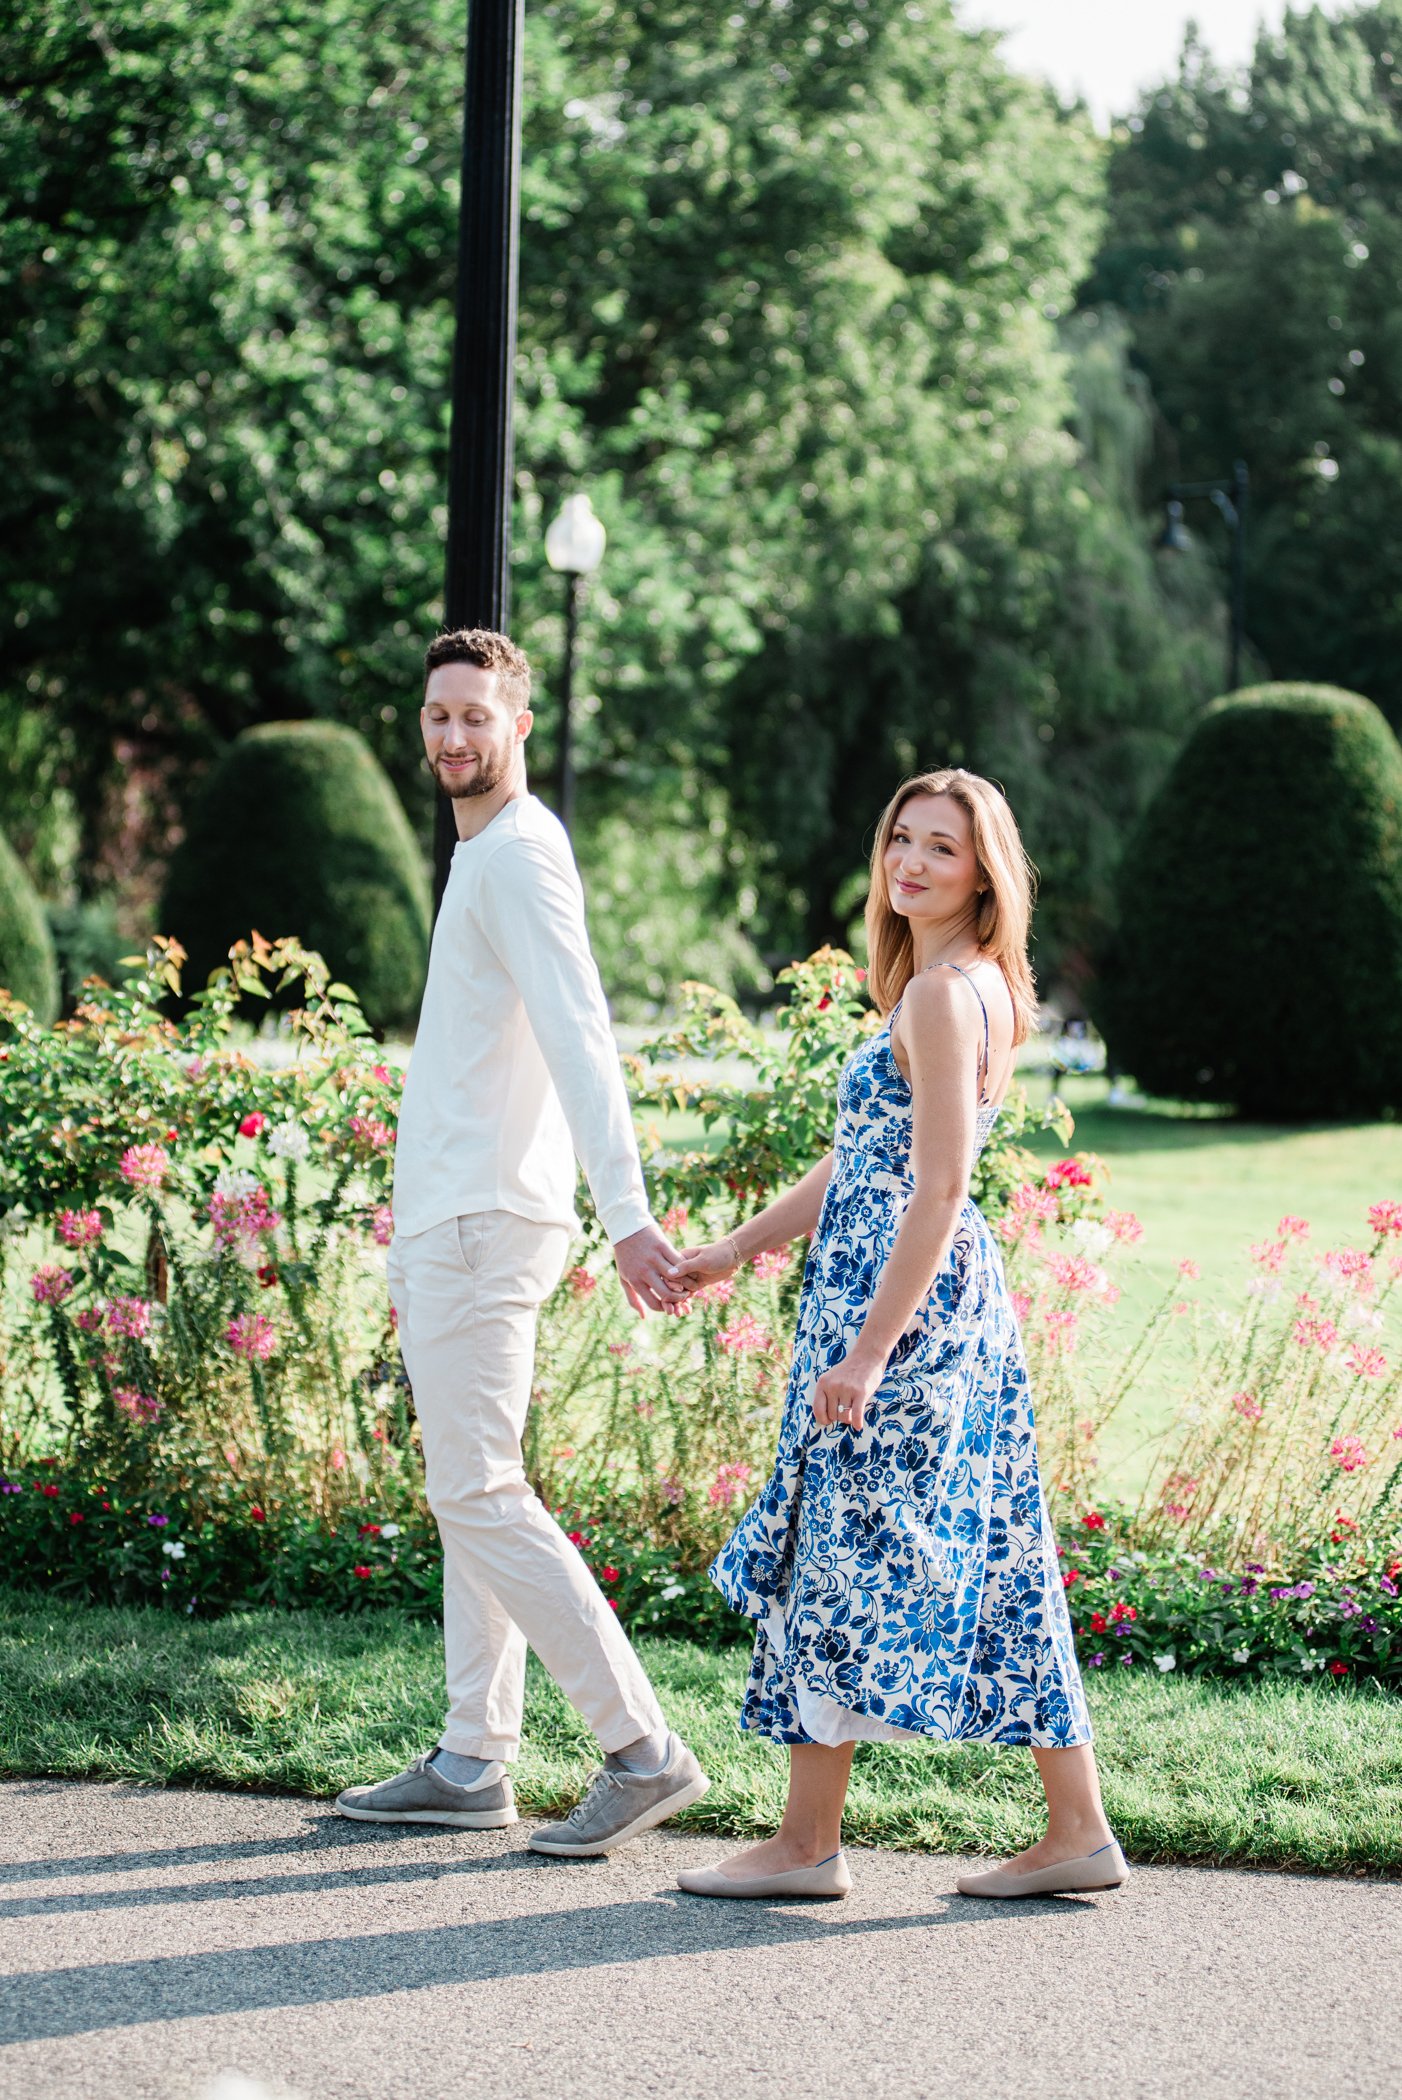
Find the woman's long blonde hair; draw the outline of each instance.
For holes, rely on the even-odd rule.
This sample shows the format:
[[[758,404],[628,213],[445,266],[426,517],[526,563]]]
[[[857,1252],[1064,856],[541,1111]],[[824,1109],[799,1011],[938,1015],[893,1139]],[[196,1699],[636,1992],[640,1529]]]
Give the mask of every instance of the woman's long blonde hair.
[[[1022,1043],[1037,1027],[1037,1000],[1027,952],[1037,873],[1025,851],[1015,819],[1004,795],[992,782],[961,768],[943,768],[907,778],[887,805],[878,824],[871,859],[871,876],[865,915],[868,949],[868,991],[881,1014],[891,1012],[915,973],[910,923],[892,909],[883,860],[904,805],[917,796],[946,794],[967,812],[982,891],[977,901],[975,929],[981,953],[1000,966],[1010,991],[1014,1009],[1014,1043]]]

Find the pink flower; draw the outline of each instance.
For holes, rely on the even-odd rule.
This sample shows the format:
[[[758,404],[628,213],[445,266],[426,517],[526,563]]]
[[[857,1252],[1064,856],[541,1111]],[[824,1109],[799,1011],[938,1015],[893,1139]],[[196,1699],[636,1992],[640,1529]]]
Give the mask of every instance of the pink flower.
[[[1074,1352],[1079,1326],[1079,1317],[1073,1310],[1052,1310],[1044,1315],[1044,1331],[1049,1354],[1070,1354]]]
[[[1288,1242],[1284,1240],[1251,1243],[1249,1250],[1250,1259],[1257,1266],[1270,1273],[1279,1273],[1288,1253]]]
[[[152,1142],[127,1148],[119,1163],[119,1172],[134,1190],[154,1193],[161,1189],[171,1164],[168,1154],[163,1146]]]
[[[720,1330],[718,1337],[721,1348],[728,1353],[741,1354],[756,1352],[768,1352],[772,1347],[771,1339],[754,1313],[744,1312],[730,1326]]]
[[[683,1499],[684,1490],[679,1480],[674,1475],[662,1474],[659,1478],[659,1490],[664,1500],[671,1506],[678,1506]]]
[[[1044,1177],[1044,1186],[1049,1189],[1057,1189],[1062,1187],[1087,1188],[1093,1186],[1093,1177],[1078,1159],[1068,1158],[1055,1163],[1048,1169]]]
[[[147,1335],[151,1324],[152,1308],[150,1302],[134,1297],[119,1297],[110,1301],[106,1308],[107,1319],[114,1335],[140,1339]]]
[[[101,1239],[103,1230],[100,1214],[96,1211],[81,1211],[65,1210],[60,1217],[57,1227],[58,1236],[72,1249],[95,1243]]]
[[[238,1127],[239,1134],[255,1140],[260,1134],[265,1126],[267,1119],[263,1112],[252,1112],[243,1118]]]
[[[372,1069],[372,1076],[381,1083],[389,1083],[392,1075],[389,1067],[382,1064],[377,1064]]]
[[[393,1237],[394,1225],[392,1208],[388,1205],[381,1205],[376,1207],[372,1214],[371,1226],[374,1239],[378,1245],[388,1246]]]
[[[1264,1411],[1262,1404],[1248,1391],[1243,1390],[1232,1394],[1230,1403],[1234,1410],[1246,1420],[1254,1423],[1262,1418]]]
[[[333,1470],[339,1471],[344,1470],[346,1463],[346,1455],[342,1447],[334,1447],[330,1454],[330,1462]],[[262,1353],[271,1354],[271,1349]]]
[[[102,1327],[105,1317],[105,1310],[101,1305],[81,1310],[76,1316],[76,1324],[84,1333],[93,1333]]]
[[[1111,1210],[1105,1213],[1103,1222],[1117,1241],[1126,1244],[1134,1244],[1142,1238],[1144,1228],[1137,1216],[1132,1212]]]
[[[687,1205],[676,1205],[667,1210],[661,1222],[661,1230],[668,1239],[675,1241],[685,1234],[688,1223],[689,1213]]]
[[[1357,1376],[1367,1379],[1375,1379],[1384,1375],[1387,1369],[1387,1361],[1382,1349],[1355,1344],[1348,1352],[1344,1360],[1346,1367]]]
[[[764,1251],[754,1257],[751,1265],[757,1278],[762,1281],[772,1280],[783,1274],[791,1264],[791,1253],[786,1247]]]
[[[1046,1266],[1058,1287],[1076,1293],[1103,1289],[1108,1281],[1104,1271],[1086,1257],[1056,1253],[1048,1256]]]
[[[36,1303],[57,1305],[63,1302],[72,1292],[75,1286],[75,1280],[71,1272],[55,1264],[46,1263],[41,1265],[30,1278],[30,1287]]]
[[[258,1259],[260,1240],[273,1234],[281,1222],[281,1214],[272,1209],[268,1191],[260,1185],[247,1193],[235,1196],[217,1192],[211,1197],[208,1207],[216,1241],[222,1247],[234,1252],[250,1266],[254,1266]]]
[[[379,1152],[388,1148],[392,1141],[392,1134],[388,1126],[380,1119],[357,1114],[350,1117],[348,1127],[351,1136],[356,1142],[374,1152]]]
[[[114,1404],[136,1424],[153,1424],[159,1419],[163,1411],[161,1403],[154,1397],[132,1389],[119,1389],[113,1394]]]
[[[1309,1236],[1310,1228],[1308,1221],[1294,1214],[1287,1214],[1278,1222],[1276,1237],[1287,1240],[1298,1238],[1302,1240]]]
[[[1359,1437],[1353,1434],[1346,1434],[1334,1439],[1330,1446],[1329,1453],[1344,1473],[1351,1473],[1367,1465],[1370,1455]]]
[[[721,1304],[729,1302],[734,1293],[734,1281],[730,1278],[723,1278],[708,1284],[694,1294],[694,1302],[705,1304]]]
[[[1402,1202],[1384,1201],[1370,1206],[1368,1213],[1368,1225],[1380,1238],[1392,1235],[1402,1236]]]
[[[587,1298],[596,1290],[598,1280],[586,1267],[578,1266],[569,1272],[567,1280],[572,1294],[577,1298]]]
[[[1336,1250],[1327,1250],[1318,1257],[1320,1264],[1335,1278],[1363,1297],[1370,1295],[1375,1287],[1375,1278],[1370,1256],[1358,1249],[1345,1248]]]
[[[1295,1322],[1292,1331],[1292,1339],[1301,1348],[1318,1347],[1322,1353],[1328,1353],[1339,1339],[1339,1330],[1332,1320],[1304,1318]]]
[[[265,1361],[273,1355],[277,1346],[276,1332],[271,1319],[261,1314],[245,1314],[231,1320],[226,1330],[226,1341],[234,1353],[251,1360],[255,1358]]]
[[[1009,1296],[1013,1312],[1019,1324],[1025,1323],[1031,1313],[1033,1301],[1029,1293],[1021,1291],[1012,1291]]]
[[[730,1507],[734,1502],[742,1497],[752,1476],[752,1468],[744,1462],[720,1463],[708,1490],[708,1499],[713,1507]]]
[[[1178,1275],[1185,1280],[1199,1280],[1201,1272],[1197,1261],[1189,1257],[1179,1261],[1177,1268]]]

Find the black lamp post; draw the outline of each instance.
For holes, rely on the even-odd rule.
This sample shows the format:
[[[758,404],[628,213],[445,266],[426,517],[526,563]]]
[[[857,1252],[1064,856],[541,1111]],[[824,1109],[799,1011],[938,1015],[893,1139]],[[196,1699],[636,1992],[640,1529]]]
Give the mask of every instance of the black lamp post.
[[[555,782],[557,812],[567,831],[572,829],[575,785],[572,740],[572,694],[579,605],[585,578],[600,566],[606,543],[605,528],[594,512],[588,494],[571,494],[546,532],[545,548],[548,564],[566,579],[565,644],[560,683],[560,704]]]
[[[1230,635],[1227,691],[1239,689],[1245,614],[1245,556],[1249,477],[1245,461],[1236,461],[1230,478],[1203,482],[1169,484],[1165,491],[1165,524],[1156,545],[1169,552],[1187,552],[1193,540],[1184,522],[1184,506],[1187,499],[1206,497],[1215,505],[1231,531],[1230,604]]]
[[[444,596],[445,625],[506,630],[510,616],[510,525],[513,484],[513,387],[517,310],[521,80],[525,0],[469,0],[448,489],[448,524]],[[435,820],[435,899],[440,901],[457,837],[449,800],[439,794]]]

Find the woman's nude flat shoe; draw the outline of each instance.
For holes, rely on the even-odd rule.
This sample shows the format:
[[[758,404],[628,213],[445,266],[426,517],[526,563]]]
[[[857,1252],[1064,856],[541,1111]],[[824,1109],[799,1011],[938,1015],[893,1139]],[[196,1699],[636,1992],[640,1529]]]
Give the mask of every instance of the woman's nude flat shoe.
[[[813,1867],[742,1878],[728,1876],[713,1868],[683,1870],[677,1874],[677,1884],[684,1891],[704,1896],[735,1899],[751,1899],[771,1897],[808,1898],[842,1898],[849,1893],[853,1882],[841,1850]]]
[[[1003,1867],[978,1875],[957,1877],[955,1887],[964,1896],[1004,1899],[1063,1893],[1080,1893],[1117,1888],[1129,1879],[1130,1870],[1118,1843],[1113,1840],[1093,1853],[1035,1870],[1016,1872]]]

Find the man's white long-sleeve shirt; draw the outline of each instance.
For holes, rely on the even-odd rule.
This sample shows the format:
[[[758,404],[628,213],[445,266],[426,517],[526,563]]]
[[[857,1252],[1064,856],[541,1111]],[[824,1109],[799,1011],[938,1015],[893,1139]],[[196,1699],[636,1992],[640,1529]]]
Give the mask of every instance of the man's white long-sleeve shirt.
[[[650,1216],[630,1110],[603,990],[588,941],[583,894],[567,835],[556,817],[532,795],[509,802],[478,836],[458,843],[435,927],[424,1000],[400,1110],[392,1205],[397,1233],[410,1237],[456,1216],[501,1209],[544,1224],[575,1224],[576,1155],[585,1172],[604,1230],[614,1243],[645,1227]]]

